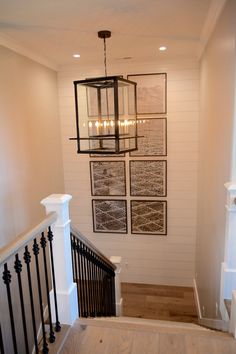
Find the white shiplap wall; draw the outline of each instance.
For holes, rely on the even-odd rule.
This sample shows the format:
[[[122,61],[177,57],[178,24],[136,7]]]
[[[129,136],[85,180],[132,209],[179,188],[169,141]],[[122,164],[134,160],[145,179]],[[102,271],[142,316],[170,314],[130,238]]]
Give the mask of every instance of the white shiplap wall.
[[[168,148],[167,165],[168,171],[167,198],[159,198],[168,200],[168,236],[131,235],[129,223],[129,233],[125,235],[119,234],[107,234],[93,233],[89,165],[89,157],[76,154],[76,143],[68,140],[75,135],[75,121],[74,104],[73,81],[87,77],[103,76],[103,70],[81,69],[77,67],[64,68],[59,72],[58,80],[64,168],[65,191],[73,196],[71,204],[71,215],[72,223],[99,248],[108,256],[115,255],[122,255],[122,281],[142,283],[191,286],[194,275],[195,259],[197,185],[198,153],[199,94],[199,66],[197,62],[188,60],[179,62],[131,65],[120,64],[113,70],[109,70],[109,74],[126,74],[163,72],[167,72],[167,136]],[[129,158],[125,157],[127,172]],[[128,205],[128,220],[129,218],[129,197],[127,197]],[[127,192],[129,184],[127,173]]]

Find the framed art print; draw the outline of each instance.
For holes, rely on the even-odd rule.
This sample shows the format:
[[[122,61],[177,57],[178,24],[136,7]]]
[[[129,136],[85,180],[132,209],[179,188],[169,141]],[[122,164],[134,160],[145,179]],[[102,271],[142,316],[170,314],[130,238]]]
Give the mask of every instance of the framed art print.
[[[163,201],[139,200],[131,200],[131,233],[134,234],[162,235],[167,235],[167,201]]]
[[[152,74],[142,74],[128,75],[127,77],[128,79],[137,83],[137,114],[141,115],[144,114],[167,114],[167,73],[154,73]]]
[[[101,233],[120,233],[127,234],[127,205],[126,200],[116,200],[92,199],[93,223],[93,231]]]
[[[90,168],[91,190],[91,194],[94,196],[126,196],[126,188],[125,165],[125,161],[90,161]]]
[[[137,124],[137,132],[140,137],[138,140],[138,150],[129,153],[131,157],[146,156],[167,156],[167,118],[146,118],[141,121],[142,122]]]
[[[130,162],[130,196],[140,196],[161,197],[165,197],[167,194],[167,160],[135,160]]]

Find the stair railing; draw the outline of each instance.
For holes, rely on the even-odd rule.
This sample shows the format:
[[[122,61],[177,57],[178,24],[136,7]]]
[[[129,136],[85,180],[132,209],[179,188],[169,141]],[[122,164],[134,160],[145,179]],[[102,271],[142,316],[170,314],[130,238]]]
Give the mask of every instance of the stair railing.
[[[57,220],[57,213],[51,213],[35,227],[28,232],[20,236],[15,240],[0,250],[1,288],[1,295],[0,293],[1,304],[0,345],[1,353],[40,353],[38,352],[48,353],[48,342],[53,343],[56,339],[56,333],[61,329],[58,315],[56,283],[54,268],[53,236],[51,225]],[[50,293],[53,288],[54,308],[52,308],[50,301]],[[55,321],[53,324],[52,315],[52,310],[55,315]]]
[[[116,316],[115,282],[115,274],[116,266],[106,257],[84,236],[75,228],[71,226],[71,244],[72,258],[73,278],[77,286],[78,308],[80,317],[89,317],[112,316]]]
[[[60,324],[72,325],[78,317],[78,313],[84,317],[107,316],[122,315],[122,299],[120,295],[120,283],[121,257],[111,257],[113,261],[108,260],[93,244],[70,225],[69,208],[69,203],[72,197],[66,194],[52,194],[40,202],[45,206],[47,216],[41,223],[0,250],[0,271],[2,275],[0,282],[0,354],[9,353],[19,354],[38,353],[49,353],[49,343],[53,343],[57,337],[56,332],[60,331]]]

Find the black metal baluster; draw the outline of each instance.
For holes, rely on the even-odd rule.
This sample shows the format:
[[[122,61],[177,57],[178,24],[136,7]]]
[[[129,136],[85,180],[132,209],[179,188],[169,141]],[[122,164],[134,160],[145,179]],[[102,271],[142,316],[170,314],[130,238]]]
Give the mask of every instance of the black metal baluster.
[[[100,288],[99,271],[98,258],[95,254],[95,265],[96,283],[97,300],[97,316],[99,317],[101,316],[100,305]]]
[[[17,274],[18,281],[18,285],[20,298],[21,309],[22,321],[23,326],[24,338],[26,354],[29,354],[28,339],[27,328],[26,324],[25,309],[23,295],[22,284],[21,277],[22,267],[22,263],[19,258],[18,253],[17,255],[16,253],[15,258],[14,268]]]
[[[84,246],[85,245],[81,244],[82,250],[82,257],[83,273],[83,283],[84,295],[85,295],[84,299],[84,303],[86,308],[85,317],[88,317],[89,313],[88,298],[87,288],[86,283],[87,283],[86,272],[86,264],[85,257]]]
[[[113,270],[112,283],[112,302],[113,306],[112,313],[113,316],[116,316],[116,303],[115,288],[115,273]]]
[[[92,309],[91,316],[94,317],[95,317],[95,301],[94,286],[94,282],[93,265],[93,257],[92,252],[93,251],[89,250],[89,254],[90,270],[90,285],[91,293],[92,305]]]
[[[50,225],[48,229],[48,233],[47,237],[48,237],[50,253],[51,269],[53,285],[54,304],[55,308],[55,319],[56,317],[55,330],[56,332],[60,332],[61,328],[59,320],[58,312],[57,297],[56,285],[55,274],[54,264],[53,249],[53,244],[52,246],[53,239],[53,235]]]
[[[92,308],[92,298],[91,287],[91,283],[90,262],[90,257],[89,252],[87,247],[85,247],[86,258],[87,270],[87,287],[88,291],[89,307],[89,315],[91,318]]]
[[[102,264],[99,257],[99,269],[98,267],[99,273],[99,284],[100,290],[99,288],[100,294],[99,298],[100,304],[100,315],[103,316],[104,316],[103,305],[103,298],[102,300],[103,294],[103,274],[102,270],[101,266],[102,268]]]
[[[31,312],[33,328],[34,339],[35,349],[35,353],[37,354],[39,353],[38,346],[37,338],[36,323],[35,319],[34,302],[33,293],[32,289],[31,272],[30,268],[31,256],[29,251],[28,250],[28,246],[26,246],[25,249],[24,256],[24,260],[26,264],[27,270],[27,274],[29,289],[30,298]]]
[[[97,296],[96,279],[97,281],[96,276],[96,267],[94,254],[91,250],[91,254],[92,270],[92,275],[93,287],[93,291],[94,307],[94,317],[98,316],[97,315]]]
[[[83,293],[82,276],[81,263],[80,246],[78,240],[77,241],[76,250],[77,254],[77,258],[78,272],[78,280],[77,280],[79,287],[79,294],[78,296],[80,300],[79,303],[80,314],[84,317],[84,300]]]
[[[73,233],[70,233],[71,247],[71,251],[72,267],[73,281],[76,282],[78,281],[76,281],[75,266],[75,251],[74,253],[75,247],[75,237],[71,234]]]
[[[79,289],[79,283],[78,276],[76,256],[76,242],[74,237],[72,238],[71,239],[71,244],[72,256],[73,254],[72,262],[73,274],[74,282],[76,282],[77,289],[77,293],[78,309],[79,316],[81,316],[80,302]]]
[[[106,283],[105,290],[104,288],[105,293],[106,301],[105,299],[106,307],[106,315],[109,316],[110,316],[110,279],[109,272],[106,268],[106,273],[105,280],[106,278]]]
[[[112,287],[112,271],[113,270],[109,269],[109,274],[110,290],[110,295],[109,293],[110,301],[110,311],[109,315],[112,316],[113,314],[113,302]]]
[[[5,263],[4,266],[3,276],[2,278],[6,286],[8,303],[9,311],[11,326],[12,337],[14,352],[16,354],[18,353],[17,349],[16,334],[15,329],[13,312],[12,303],[10,286],[11,280],[11,274],[9,270],[8,269],[7,263]]]
[[[103,302],[104,306],[105,316],[108,316],[109,302],[108,294],[109,288],[108,278],[105,265],[104,264],[103,262],[103,270],[104,274],[103,283]]]
[[[104,284],[105,280],[105,276],[103,267],[103,263],[101,260],[101,300],[102,312],[102,316],[106,316],[106,304],[104,296],[105,295],[104,290],[105,286]]]
[[[83,317],[85,317],[87,316],[86,309],[85,292],[84,281],[84,272],[83,259],[82,246],[81,242],[78,242],[78,248],[79,256],[78,260],[80,264],[78,266],[81,271],[80,272],[80,277],[81,281],[80,282],[81,286],[82,300],[81,299],[83,310]]]
[[[39,297],[40,313],[42,326],[43,342],[43,353],[46,354],[49,352],[48,347],[48,345],[46,339],[46,335],[44,319],[43,310],[42,293],[41,288],[41,284],[39,266],[38,256],[39,254],[39,247],[36,239],[34,239],[33,250],[33,251],[35,258],[36,273],[37,275],[38,293]]]
[[[1,327],[1,323],[0,325],[0,353],[3,354],[4,354],[4,348],[3,339]]]
[[[40,244],[42,248],[43,252],[43,256],[44,270],[45,275],[46,289],[48,306],[48,310],[49,326],[50,330],[49,335],[49,339],[50,343],[56,342],[55,341],[55,337],[53,329],[52,318],[51,312],[50,293],[48,275],[48,271],[46,253],[46,248],[47,242],[43,231],[41,234]]]

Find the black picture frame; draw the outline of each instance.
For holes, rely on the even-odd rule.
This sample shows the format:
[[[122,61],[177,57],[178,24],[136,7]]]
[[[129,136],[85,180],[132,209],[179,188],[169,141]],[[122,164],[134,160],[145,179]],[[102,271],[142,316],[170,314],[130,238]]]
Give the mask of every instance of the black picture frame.
[[[128,230],[127,221],[127,201],[123,199],[92,199],[92,206],[93,228],[93,232],[98,233],[127,234]],[[96,208],[96,204],[100,206],[100,208]],[[123,203],[123,208],[121,207]],[[124,217],[122,214],[123,211]],[[117,219],[115,220],[116,215]]]
[[[149,235],[153,235],[166,236],[167,234],[167,200],[130,200],[131,224],[131,234]],[[161,219],[161,212],[163,216]]]
[[[96,160],[97,161],[90,161],[90,171],[91,193],[92,196],[113,196],[111,197],[118,196],[126,196],[126,170],[125,161],[123,160],[100,161]]]
[[[129,163],[130,188],[130,196],[141,197],[167,197],[167,160],[130,160]]]
[[[167,156],[167,117],[162,117],[160,118],[147,118],[139,119],[137,124],[137,128],[138,136],[141,136],[138,140],[138,150],[128,153],[130,157],[144,157],[148,156],[163,157]]]
[[[137,83],[137,115],[154,114],[167,114],[167,73],[148,73],[146,74],[131,74],[127,75],[127,79],[133,81]]]

